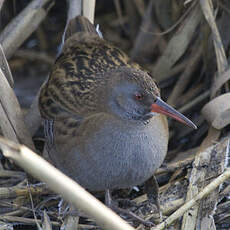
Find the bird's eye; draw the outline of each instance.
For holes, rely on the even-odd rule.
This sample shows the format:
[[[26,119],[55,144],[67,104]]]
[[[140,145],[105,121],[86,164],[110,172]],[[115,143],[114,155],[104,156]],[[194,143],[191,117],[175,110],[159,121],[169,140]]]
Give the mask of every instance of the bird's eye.
[[[135,95],[135,99],[138,100],[142,100],[143,99],[143,95],[139,93],[136,93]]]

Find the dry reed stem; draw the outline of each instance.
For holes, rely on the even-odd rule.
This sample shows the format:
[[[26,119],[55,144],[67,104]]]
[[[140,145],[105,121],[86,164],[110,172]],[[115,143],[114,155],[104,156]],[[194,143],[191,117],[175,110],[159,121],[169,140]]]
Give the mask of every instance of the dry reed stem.
[[[46,211],[44,209],[43,214],[43,219],[42,226],[42,230],[52,230],[52,225],[49,217]]]
[[[45,184],[38,184],[40,185],[31,186],[30,184],[30,189],[29,191],[27,186],[20,187],[22,186],[5,187],[1,187],[0,190],[0,200],[3,199],[7,199],[14,198],[22,196],[28,196],[30,192],[33,195],[39,195],[50,194],[51,192],[47,187]]]
[[[180,108],[177,110],[182,113],[186,113],[187,112],[193,108],[198,104],[207,99],[210,95],[210,91],[208,90],[206,91],[195,98],[184,105]]]
[[[32,138],[24,123],[23,118],[22,112],[20,108],[20,106],[12,88],[10,86],[2,71],[0,70],[0,107],[1,129],[5,137],[13,141],[21,143],[26,145],[35,150],[32,140]]]
[[[218,73],[220,74],[224,73],[228,65],[228,64],[222,41],[220,36],[219,31],[215,22],[214,10],[213,7],[212,0],[200,0],[200,5],[202,9],[204,15],[208,23],[211,28],[213,37],[212,37],[215,49],[217,63]]]
[[[213,84],[211,90],[211,94],[213,98],[214,94],[215,96],[216,94],[226,82],[230,80],[230,69],[228,66],[228,69],[223,73],[221,77],[216,78]]]
[[[181,74],[179,79],[174,87],[172,92],[166,102],[172,106],[177,106],[178,98],[180,98],[182,95],[190,80],[193,76],[193,72],[197,69],[197,66],[202,56],[202,49],[200,44],[198,42],[194,47],[190,58],[188,62],[188,64],[185,68],[185,70]]]
[[[151,51],[156,49],[156,45],[157,47],[158,45],[160,50],[164,50],[166,46],[166,42],[163,36],[155,36],[154,32],[160,32],[160,29],[156,22],[152,19],[153,9],[153,1],[150,1],[145,11],[145,13],[142,18],[142,22],[141,23],[139,32],[138,32],[136,38],[135,36],[133,47],[131,51],[131,59],[135,61],[141,59],[140,57],[142,57],[144,52],[146,52],[146,50]]]
[[[184,21],[183,24],[170,40],[167,46],[167,47],[162,55],[158,60],[153,70],[153,77],[154,75],[157,81],[161,81],[166,79],[170,73],[172,67],[184,53],[186,50],[193,36],[195,30],[200,22],[202,15],[199,4],[195,4],[195,2],[194,1],[195,6],[190,6],[193,7],[193,8],[190,13]]]
[[[4,74],[9,83],[12,88],[13,88],[14,82],[9,66],[5,56],[4,52],[2,48],[2,46],[0,43],[0,68]]]
[[[14,222],[26,224],[28,225],[28,224],[32,225],[36,224],[34,219],[21,217],[14,216],[0,215],[0,220],[10,222]],[[94,225],[80,224],[78,225],[79,229],[95,229],[95,226]],[[60,227],[60,223],[55,221],[51,221],[51,223],[53,226],[57,226]],[[40,219],[37,220],[39,224],[42,224],[42,220],[38,220]]]
[[[205,197],[225,181],[230,178],[230,169],[227,169],[226,171],[214,180],[208,185],[192,199],[188,202],[187,202],[175,212],[164,221],[160,224],[155,227],[151,228],[151,230],[161,230],[166,228],[170,225],[177,219],[180,217],[188,210],[196,204],[202,199]]]
[[[0,215],[0,220],[8,222],[17,222],[27,224],[35,224],[35,220],[34,219],[21,217],[14,216]],[[51,221],[52,225],[56,226],[60,226],[61,225],[57,222],[53,221],[52,222]],[[42,223],[42,221],[40,220],[38,220],[38,223]]]
[[[65,229],[70,230],[74,230],[79,228],[79,218],[78,216],[74,216],[68,215],[65,219],[63,225],[62,223],[62,228]]]
[[[68,6],[67,20],[66,25],[67,26],[70,20],[71,20],[77,16],[81,15],[82,13],[82,0],[67,0]]]
[[[87,17],[92,24],[94,24],[94,18],[95,8],[96,0],[83,0],[83,16]]]
[[[96,1],[94,0],[67,0],[68,4],[68,14],[67,21],[66,25],[67,25],[69,21],[77,16],[82,15],[89,19],[89,20],[93,25],[94,23],[94,19],[95,7]]]
[[[1,8],[4,2],[4,0],[0,0],[0,11],[1,9]]]
[[[53,0],[33,0],[24,10],[9,23],[0,35],[0,43],[1,43],[7,59],[9,59],[25,40],[31,35],[33,31],[35,31],[38,26],[46,16],[49,10],[53,5]]]

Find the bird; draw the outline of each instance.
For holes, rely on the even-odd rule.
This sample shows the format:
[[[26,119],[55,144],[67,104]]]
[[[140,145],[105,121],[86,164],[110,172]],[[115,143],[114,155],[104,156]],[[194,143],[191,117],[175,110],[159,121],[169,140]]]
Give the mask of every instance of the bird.
[[[85,188],[91,191],[108,191],[116,189],[131,188],[136,185],[140,185],[150,178],[161,165],[167,153],[169,136],[167,116],[171,117],[191,127],[196,128],[194,123],[162,100],[160,96],[160,92],[152,76],[138,64],[133,62],[125,53],[115,46],[102,38],[88,19],[82,16],[77,16],[69,22],[65,34],[63,47],[52,68],[48,79],[41,89],[39,97],[39,109],[44,122],[45,137],[46,141],[45,148],[52,163],[58,168]]]

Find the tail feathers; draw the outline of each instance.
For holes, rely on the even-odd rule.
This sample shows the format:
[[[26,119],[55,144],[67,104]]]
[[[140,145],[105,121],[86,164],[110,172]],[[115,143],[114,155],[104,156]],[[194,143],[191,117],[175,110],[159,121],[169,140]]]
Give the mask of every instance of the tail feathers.
[[[99,35],[96,30],[94,26],[86,17],[82,16],[78,16],[69,21],[69,22],[66,29],[64,37],[64,40],[66,40],[74,34],[78,32],[83,32],[95,34]]]

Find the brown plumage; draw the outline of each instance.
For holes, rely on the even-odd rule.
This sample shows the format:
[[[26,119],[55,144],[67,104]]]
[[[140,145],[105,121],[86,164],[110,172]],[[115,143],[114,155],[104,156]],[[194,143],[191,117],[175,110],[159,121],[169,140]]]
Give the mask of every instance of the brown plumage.
[[[188,125],[195,127],[189,120],[170,107],[161,100],[159,91],[152,77],[137,64],[130,61],[127,55],[117,48],[99,37],[93,25],[85,17],[77,17],[71,21],[66,31],[64,46],[52,69],[48,80],[41,90],[39,101],[39,106],[44,122],[46,137],[46,148],[53,163],[68,175],[90,190],[102,190],[118,188],[126,188],[140,184],[152,176],[155,170],[160,166],[164,159],[167,151],[168,137],[168,127],[166,118],[161,113],[171,116]]]
[[[63,47],[62,52],[55,62],[50,74],[49,80],[41,92],[40,105],[42,116],[49,119],[57,119],[66,113],[64,112],[70,113],[81,114],[81,110],[91,110],[94,108],[92,104],[92,98],[97,97],[97,94],[93,94],[94,89],[100,84],[105,84],[106,79],[104,74],[107,72],[116,70],[121,67],[125,67],[137,69],[141,69],[139,65],[131,62],[127,55],[117,48],[99,37],[94,28],[84,17],[78,17],[77,20],[72,20],[66,32],[67,38]],[[88,32],[81,32],[73,33],[75,26],[77,31],[81,31],[85,29]],[[154,83],[153,85],[154,89],[158,91]],[[73,31],[69,32],[71,28]]]

